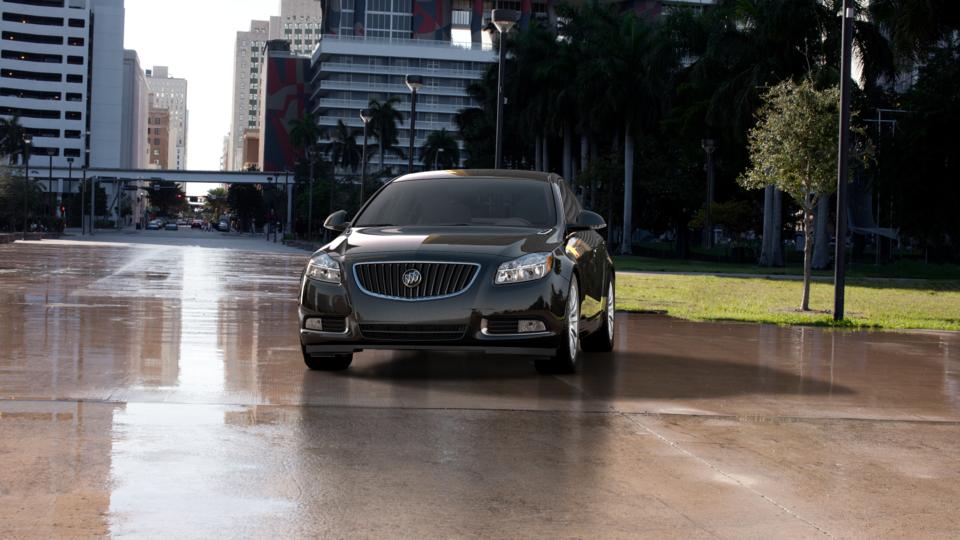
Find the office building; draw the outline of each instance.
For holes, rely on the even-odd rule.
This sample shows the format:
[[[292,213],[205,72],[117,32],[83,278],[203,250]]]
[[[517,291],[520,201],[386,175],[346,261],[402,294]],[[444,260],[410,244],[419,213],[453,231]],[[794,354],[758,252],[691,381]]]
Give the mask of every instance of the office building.
[[[260,108],[260,70],[262,66],[263,50],[269,37],[270,25],[269,21],[251,21],[250,30],[237,32],[235,46],[232,118],[229,138],[230,140],[226,157],[225,170],[238,171],[243,170],[243,136],[247,129],[259,129]]]
[[[280,17],[270,17],[270,39],[280,39],[289,41],[292,55],[309,56],[319,41],[322,33],[322,2],[318,0],[281,0]]]
[[[140,98],[136,97],[138,81],[132,70],[133,60],[123,49],[124,15],[124,0],[0,0],[2,10],[0,52],[0,115],[7,117],[18,116],[27,133],[33,137],[31,163],[39,168],[43,165],[83,167],[117,167],[136,158],[136,141],[123,141],[126,133],[132,137],[140,112]],[[114,218],[120,205],[115,185],[106,184],[108,199],[113,202],[112,211]],[[60,192],[61,181],[53,189]]]
[[[147,128],[148,134],[148,164],[147,168],[153,169],[166,170],[170,169],[170,129],[171,123],[170,110],[161,108],[150,108]]]
[[[121,154],[119,166],[125,168],[141,169],[146,167],[148,159],[147,141],[148,131],[147,123],[150,104],[150,92],[142,69],[136,51],[126,50],[124,54],[123,75],[122,105],[124,113],[122,117]]]
[[[187,149],[189,124],[188,97],[188,83],[186,79],[171,77],[167,66],[155,66],[152,70],[147,70],[146,75],[147,82],[150,89],[150,107],[154,110],[164,110],[168,111],[170,125],[168,129],[168,145],[165,151],[167,168],[175,170],[187,170]]]

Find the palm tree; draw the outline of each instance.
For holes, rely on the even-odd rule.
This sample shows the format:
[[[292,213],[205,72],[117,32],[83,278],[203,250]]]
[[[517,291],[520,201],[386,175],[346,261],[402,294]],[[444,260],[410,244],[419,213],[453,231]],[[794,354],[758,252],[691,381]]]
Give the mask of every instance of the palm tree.
[[[384,159],[385,153],[390,152],[401,158],[405,157],[403,151],[397,147],[398,139],[398,124],[403,121],[403,115],[394,107],[399,102],[399,98],[395,96],[381,102],[375,99],[371,99],[368,106],[372,113],[372,119],[370,123],[371,131],[379,147],[379,157],[381,173],[385,170]]]
[[[320,135],[320,128],[315,117],[312,113],[308,113],[301,118],[292,120],[289,125],[290,136],[292,144],[300,150],[305,158],[309,148],[316,146],[316,142]]]
[[[322,151],[328,154],[332,163],[335,167],[339,167],[355,172],[360,164],[362,157],[362,145],[358,145],[355,138],[360,134],[358,130],[348,128],[342,120],[338,120],[337,126],[329,132],[329,142],[321,146]]]
[[[420,161],[428,168],[452,169],[458,167],[460,160],[460,156],[459,147],[455,138],[445,129],[429,133],[424,144],[420,149]]]
[[[9,157],[12,161],[14,156],[22,154],[24,147],[23,138],[25,133],[17,115],[10,118],[0,118],[0,158]]]
[[[628,255],[631,251],[635,147],[635,134],[652,132],[661,117],[673,88],[673,81],[678,65],[675,50],[669,40],[665,39],[656,25],[629,13],[619,18],[617,31],[596,38],[605,55],[596,62],[594,68],[607,84],[601,94],[603,102],[608,109],[602,113],[608,118],[615,116],[623,134],[624,170],[623,234],[619,252]]]

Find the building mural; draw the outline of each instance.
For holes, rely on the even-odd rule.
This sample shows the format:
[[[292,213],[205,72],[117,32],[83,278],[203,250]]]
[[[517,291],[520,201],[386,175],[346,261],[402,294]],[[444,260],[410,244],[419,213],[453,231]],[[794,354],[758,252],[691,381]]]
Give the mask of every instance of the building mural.
[[[290,139],[290,127],[292,122],[303,117],[308,94],[306,88],[306,76],[309,69],[309,59],[280,54],[268,56],[266,63],[263,134],[261,141],[262,170],[269,171],[292,170],[299,156],[299,152]]]

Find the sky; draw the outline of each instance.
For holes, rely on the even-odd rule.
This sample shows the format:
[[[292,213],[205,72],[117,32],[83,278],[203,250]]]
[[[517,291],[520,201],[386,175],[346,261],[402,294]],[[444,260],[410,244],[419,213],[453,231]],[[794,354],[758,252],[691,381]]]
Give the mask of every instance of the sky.
[[[224,138],[229,132],[231,119],[235,38],[237,31],[248,30],[252,19],[268,20],[271,15],[279,15],[279,0],[125,0],[126,13],[124,47],[137,51],[142,69],[149,69],[156,65],[169,67],[170,76],[188,79],[188,168],[194,170],[219,170]],[[214,185],[189,184],[188,194],[203,194]]]

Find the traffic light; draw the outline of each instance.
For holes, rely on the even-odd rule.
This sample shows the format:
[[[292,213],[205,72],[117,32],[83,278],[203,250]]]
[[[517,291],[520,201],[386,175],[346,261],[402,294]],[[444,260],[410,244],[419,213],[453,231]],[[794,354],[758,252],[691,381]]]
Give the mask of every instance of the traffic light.
[[[60,217],[61,216],[65,216],[66,212],[66,208],[65,205],[61,204],[59,208]]]

